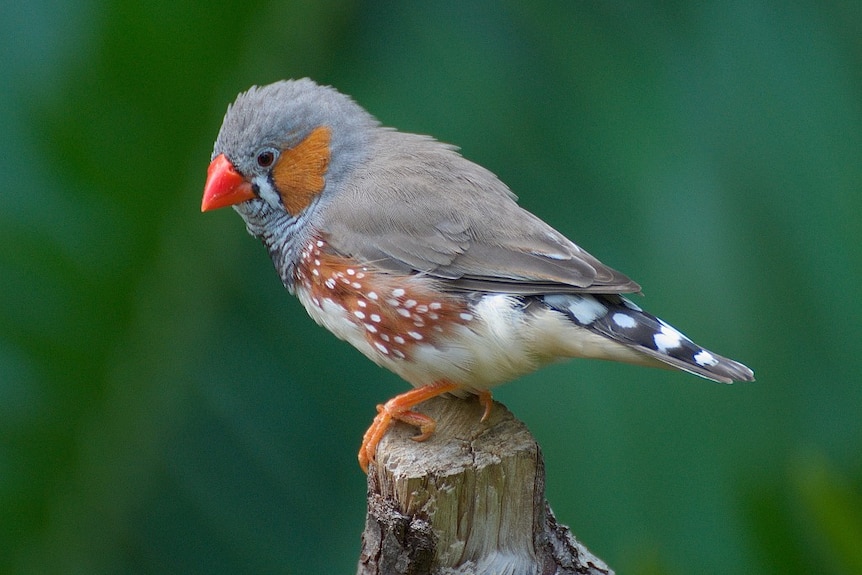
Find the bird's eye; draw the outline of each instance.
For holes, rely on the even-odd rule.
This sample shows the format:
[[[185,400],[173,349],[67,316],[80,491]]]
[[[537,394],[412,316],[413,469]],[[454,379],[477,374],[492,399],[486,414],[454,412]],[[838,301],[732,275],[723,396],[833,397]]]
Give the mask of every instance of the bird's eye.
[[[271,149],[267,149],[258,153],[257,158],[257,162],[259,166],[263,168],[267,168],[271,166],[275,159],[275,154]]]

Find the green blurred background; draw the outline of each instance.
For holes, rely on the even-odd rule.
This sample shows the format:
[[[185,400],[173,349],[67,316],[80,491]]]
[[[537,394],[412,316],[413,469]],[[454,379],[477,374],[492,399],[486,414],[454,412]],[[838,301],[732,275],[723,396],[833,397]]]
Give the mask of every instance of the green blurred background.
[[[376,404],[406,387],[317,326],[282,288],[265,253],[230,209],[201,215],[198,207],[210,151],[227,103],[251,84],[307,75],[349,94],[389,126],[437,136],[501,176],[531,209],[609,264],[643,284],[643,304],[705,345],[753,366],[759,382],[726,386],[671,372],[585,361],[556,365],[500,389],[496,394],[535,434],[546,455],[549,499],[559,519],[619,573],[862,573],[862,249],[862,6],[859,2],[743,1],[720,3],[535,2],[137,1],[46,1],[3,6],[0,22],[0,162],[5,183],[0,194],[0,573],[354,573],[364,516],[365,482],[354,455]]]

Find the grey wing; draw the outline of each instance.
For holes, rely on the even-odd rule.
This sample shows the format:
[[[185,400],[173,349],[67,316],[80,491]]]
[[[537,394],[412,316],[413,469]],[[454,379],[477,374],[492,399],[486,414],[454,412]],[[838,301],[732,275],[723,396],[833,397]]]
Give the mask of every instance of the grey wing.
[[[534,215],[518,206],[515,197],[503,183],[490,172],[464,159],[449,147],[428,138],[388,131],[388,139],[396,141],[379,149],[375,161],[355,170],[350,187],[342,191],[346,199],[326,206],[325,218],[329,244],[339,252],[396,273],[424,273],[440,279],[447,289],[528,294],[567,292],[622,293],[640,292],[640,286],[623,274],[606,266]]]

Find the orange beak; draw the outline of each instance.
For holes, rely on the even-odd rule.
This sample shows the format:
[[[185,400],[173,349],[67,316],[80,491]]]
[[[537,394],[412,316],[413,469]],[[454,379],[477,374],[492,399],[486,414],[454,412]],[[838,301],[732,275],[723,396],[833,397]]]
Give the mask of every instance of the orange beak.
[[[232,164],[223,154],[219,154],[209,165],[201,207],[202,212],[237,204],[255,197],[250,183],[246,181],[236,170]]]

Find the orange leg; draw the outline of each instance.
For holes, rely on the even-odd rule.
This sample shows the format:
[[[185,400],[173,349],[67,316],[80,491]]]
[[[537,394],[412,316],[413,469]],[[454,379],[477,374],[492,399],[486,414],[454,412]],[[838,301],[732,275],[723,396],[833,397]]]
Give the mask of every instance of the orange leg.
[[[424,441],[432,435],[436,424],[434,420],[428,416],[411,410],[415,406],[424,401],[459,388],[457,384],[446,381],[436,383],[417,388],[396,396],[382,405],[377,406],[378,413],[364,436],[358,456],[359,464],[363,471],[367,473],[369,463],[374,461],[377,447],[393,420],[402,421],[419,428],[420,434],[412,438],[417,441]],[[490,404],[485,404],[487,413]]]
[[[484,391],[480,391],[478,395],[480,403],[484,408],[483,414],[480,420],[481,422],[485,422],[489,418],[492,408],[493,404],[493,400],[491,392],[487,390],[482,390]]]

